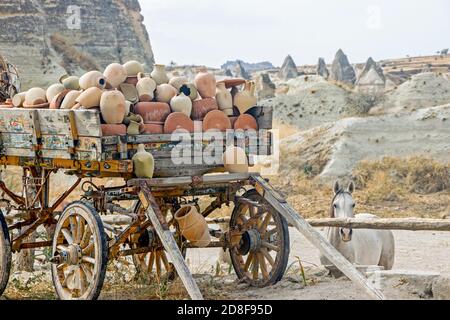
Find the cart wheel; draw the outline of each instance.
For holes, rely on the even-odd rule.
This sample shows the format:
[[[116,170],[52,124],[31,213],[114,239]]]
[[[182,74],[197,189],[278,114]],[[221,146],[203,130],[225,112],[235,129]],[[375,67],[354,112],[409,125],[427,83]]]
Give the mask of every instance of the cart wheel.
[[[52,250],[53,254],[52,276],[57,295],[60,299],[67,300],[94,300],[98,298],[105,278],[108,255],[108,246],[101,219],[93,206],[85,202],[78,201],[68,205],[57,222]]]
[[[285,219],[271,207],[267,203],[256,190],[250,190],[243,195],[243,198],[250,200],[252,204],[249,203],[237,202],[233,211],[230,223],[230,230],[239,231],[243,233],[239,244],[229,250],[234,269],[239,279],[255,287],[264,287],[272,285],[281,280],[284,275],[287,266],[289,254],[289,236],[288,225]],[[253,203],[259,203],[259,207],[253,205]]]
[[[145,247],[149,246],[151,242],[157,242],[157,249],[147,253],[133,255],[133,261],[138,275],[152,280],[154,279],[159,282],[172,281],[176,279],[177,275],[175,268],[163,247],[161,243],[159,243],[157,233],[150,228],[141,237],[140,244],[132,244],[133,249]],[[176,234],[175,238],[181,250],[183,257],[186,257],[186,253],[187,249],[182,246],[183,241],[181,237],[177,232],[172,220],[169,224],[169,228]],[[141,204],[139,200],[135,208],[136,213],[140,210]]]
[[[10,238],[8,228],[2,212],[0,211],[0,297],[6,288],[9,278],[12,257],[11,248]]]

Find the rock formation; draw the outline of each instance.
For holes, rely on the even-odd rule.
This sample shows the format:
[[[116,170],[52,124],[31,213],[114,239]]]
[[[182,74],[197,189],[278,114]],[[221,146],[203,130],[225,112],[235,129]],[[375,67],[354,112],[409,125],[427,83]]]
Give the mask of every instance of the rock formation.
[[[283,64],[280,70],[279,75],[280,79],[287,81],[287,80],[295,78],[299,76],[299,73],[296,65],[293,59],[289,54],[285,59]]]
[[[21,76],[23,90],[33,86],[45,86],[53,82],[66,73],[79,75],[87,70],[96,69],[102,69],[112,62],[124,62],[131,59],[136,59],[146,64],[146,72],[151,71],[154,61],[153,54],[148,34],[144,25],[138,0],[62,0],[58,1],[48,0],[20,1],[14,0],[1,0],[0,5],[0,52],[12,63],[18,66]]]
[[[231,70],[235,69],[239,61],[247,72],[251,73],[268,70],[272,69],[276,69],[275,68],[272,63],[267,61],[255,63],[251,63],[245,62],[241,60],[237,60],[233,61],[228,61],[220,67],[222,68],[220,69],[227,70],[227,69]]]
[[[339,49],[332,64],[331,71],[330,79],[336,81],[350,84],[354,84],[356,80],[356,76],[355,71],[349,61],[347,57],[341,49]]]
[[[317,75],[319,75],[328,80],[329,74],[330,76],[329,71],[325,62],[324,58],[319,58],[317,69]]]
[[[260,100],[272,98],[275,96],[275,91],[276,87],[274,83],[271,81],[270,77],[267,73],[263,73],[258,76],[256,80],[256,90],[258,99],[262,99]]]
[[[248,80],[252,78],[251,77],[247,72],[244,67],[242,62],[240,61],[239,60],[234,70],[235,71],[234,74],[236,77]]]
[[[382,68],[370,57],[366,63],[358,78],[356,84],[359,91],[370,93],[381,93],[384,91],[386,80]]]

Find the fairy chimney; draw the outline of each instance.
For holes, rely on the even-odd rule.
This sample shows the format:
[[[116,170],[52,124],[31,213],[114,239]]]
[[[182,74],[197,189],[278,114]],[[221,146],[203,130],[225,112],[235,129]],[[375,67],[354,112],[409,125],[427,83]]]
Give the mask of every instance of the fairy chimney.
[[[297,78],[299,75],[297,67],[293,59],[289,54],[285,59],[280,71],[279,74],[280,79],[281,79],[286,81],[290,79]]]
[[[235,75],[236,77],[248,80],[252,78],[251,77],[247,72],[244,67],[242,61],[238,60],[237,63],[235,70]]]
[[[328,79],[328,78],[330,74],[325,61],[324,58],[319,58],[317,69],[317,75],[319,75],[326,79]]]
[[[367,61],[357,80],[356,84],[358,91],[368,92],[373,93],[381,92],[385,89],[386,79],[384,73],[381,67],[370,57]]]
[[[330,79],[340,82],[351,84],[354,84],[356,80],[356,76],[355,71],[353,67],[349,62],[347,57],[341,49],[339,49],[332,64],[331,70]]]
[[[257,97],[260,99],[266,99],[273,98],[275,95],[275,91],[276,87],[274,83],[271,81],[270,76],[266,73],[262,73],[257,77],[256,82],[256,87]]]

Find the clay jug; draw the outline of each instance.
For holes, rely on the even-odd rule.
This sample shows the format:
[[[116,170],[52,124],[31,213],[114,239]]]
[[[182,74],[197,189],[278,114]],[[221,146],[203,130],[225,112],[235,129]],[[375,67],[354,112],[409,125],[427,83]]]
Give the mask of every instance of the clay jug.
[[[229,119],[226,114],[222,111],[218,110],[213,110],[208,113],[205,117],[203,121],[203,129],[205,132],[211,130],[224,132],[229,129],[231,129],[231,123]]]
[[[207,113],[213,110],[218,110],[217,101],[213,98],[204,98],[206,99],[197,100],[193,102],[193,107],[191,116],[193,120],[199,121],[203,120]]]
[[[14,107],[19,108],[23,107],[23,104],[25,101],[26,92],[22,92],[15,95],[14,96],[12,100],[12,103]]]
[[[202,98],[211,98],[215,97],[216,91],[216,79],[214,75],[208,72],[206,68],[201,68],[200,71],[195,78],[194,83],[196,87]]]
[[[247,173],[249,169],[247,156],[245,152],[242,148],[233,146],[228,146],[225,151],[223,155],[223,161],[225,169],[230,173]]]
[[[169,78],[166,72],[165,65],[158,64],[154,64],[154,69],[151,74],[151,78],[155,81],[157,85],[168,84],[169,82]]]
[[[187,206],[178,210],[175,214],[175,218],[182,234],[191,244],[197,247],[206,247],[211,243],[211,238],[206,220],[198,211],[195,206]]]
[[[230,91],[226,88],[225,83],[221,82],[217,83],[216,98],[220,111],[221,110],[228,116],[232,116],[233,114],[233,99]]]
[[[253,130],[257,131],[258,129],[258,125],[257,121],[252,115],[246,114],[241,114],[237,119],[234,124],[234,129],[237,130]]]
[[[138,77],[138,83],[136,84],[136,88],[138,92],[139,101],[142,102],[149,102],[153,100],[154,98],[154,92],[156,89],[157,85],[155,81],[152,78],[143,76],[143,73],[139,73],[137,77]]]
[[[180,93],[184,93],[187,96],[193,101],[195,101],[198,97],[198,92],[194,84],[190,83],[186,83],[181,86],[179,90]]]
[[[80,90],[79,77],[73,76],[64,76],[60,78],[60,82],[66,89],[71,90]]]
[[[54,84],[48,87],[46,93],[46,97],[48,102],[51,102],[55,96],[56,96],[60,93],[65,90],[65,87],[61,84],[57,83],[59,84]]]
[[[126,116],[126,101],[124,96],[121,92],[117,90],[111,91],[106,91],[102,94],[100,104],[100,108],[103,119],[107,124],[121,124]]]
[[[125,68],[128,77],[134,77],[138,75],[140,73],[144,73],[144,69],[142,64],[140,62],[133,60],[127,62],[122,66]]]
[[[171,99],[177,95],[177,91],[175,88],[168,84],[162,84],[157,86],[156,93],[156,100],[159,102],[170,103]]]
[[[70,91],[71,90],[64,89],[63,91],[54,96],[50,103],[50,109],[60,109],[60,108],[65,97]]]
[[[76,100],[77,104],[78,103],[85,108],[94,108],[99,106],[100,104],[101,97],[104,91],[99,88],[95,87],[91,87],[81,93]]]
[[[76,99],[81,95],[82,91],[81,91],[71,90],[73,91],[69,91],[64,98],[60,106],[60,109],[70,109],[75,106],[76,102]]]
[[[147,152],[143,144],[139,144],[138,147],[137,152],[132,159],[134,167],[134,173],[137,178],[148,179],[153,178],[154,172],[154,158],[151,153]]]
[[[108,65],[105,70],[103,74],[107,81],[113,88],[117,88],[120,84],[124,83],[128,75],[127,76],[127,71],[124,66],[117,63],[113,63],[109,65]]]
[[[79,84],[81,89],[86,90],[92,87],[96,87],[102,89],[106,87],[107,83],[106,79],[101,72],[97,71],[92,71],[85,73],[79,80]]]
[[[239,110],[241,115],[242,114],[243,114],[257,104],[257,99],[255,96],[255,83],[252,81],[247,81],[245,85],[245,87],[243,91],[237,93],[234,97],[234,106],[236,106]]]
[[[166,120],[164,126],[164,133],[167,134],[171,134],[176,131],[182,131],[192,133],[194,132],[194,122],[187,116],[183,113],[179,112],[174,112],[169,115]]]
[[[134,106],[134,112],[139,115],[144,119],[145,123],[154,122],[159,122],[161,123],[165,121],[168,116],[171,112],[171,108],[170,108],[169,104],[165,103],[153,102],[140,102]]]
[[[192,108],[192,103],[191,99],[182,93],[178,96],[176,96],[171,99],[170,104],[171,108],[173,112],[181,112],[185,114],[189,117],[191,116]]]
[[[180,89],[183,85],[188,83],[188,79],[185,77],[181,76],[177,76],[170,79],[169,84],[176,88],[179,92]]]
[[[30,88],[32,89],[28,90],[25,96],[25,100],[24,104],[25,104],[29,106],[35,105],[39,105],[47,102],[46,97],[46,91],[41,88]]]

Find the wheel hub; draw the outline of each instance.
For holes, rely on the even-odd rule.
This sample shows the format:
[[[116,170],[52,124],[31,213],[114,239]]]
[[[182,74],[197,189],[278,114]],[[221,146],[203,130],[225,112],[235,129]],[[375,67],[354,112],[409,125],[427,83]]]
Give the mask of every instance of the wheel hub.
[[[68,265],[79,265],[82,261],[82,250],[80,246],[78,245],[73,244],[68,247],[68,248],[67,252],[60,253],[62,257]]]
[[[254,252],[258,251],[261,247],[261,241],[262,243],[260,232],[255,229],[250,229],[243,234],[241,239],[240,241],[239,248],[238,250],[241,255],[246,255],[250,252]]]

